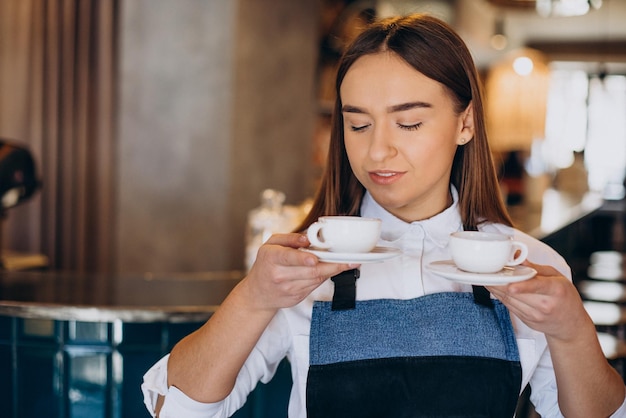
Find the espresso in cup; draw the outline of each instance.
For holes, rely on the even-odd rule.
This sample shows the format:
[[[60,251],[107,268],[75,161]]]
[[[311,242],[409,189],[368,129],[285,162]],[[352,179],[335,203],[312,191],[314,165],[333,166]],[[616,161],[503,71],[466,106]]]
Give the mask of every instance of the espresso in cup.
[[[375,248],[380,236],[381,230],[381,220],[374,218],[366,218],[354,216],[323,216],[310,226],[307,232],[308,238],[312,246],[333,252],[350,253],[364,253],[369,252]]]
[[[477,273],[495,273],[507,266],[513,266],[521,264],[526,258],[528,254],[528,247],[522,242],[513,240],[512,237],[504,234],[475,231],[461,231],[451,234],[450,239],[449,246],[453,262],[460,269],[468,272]]]

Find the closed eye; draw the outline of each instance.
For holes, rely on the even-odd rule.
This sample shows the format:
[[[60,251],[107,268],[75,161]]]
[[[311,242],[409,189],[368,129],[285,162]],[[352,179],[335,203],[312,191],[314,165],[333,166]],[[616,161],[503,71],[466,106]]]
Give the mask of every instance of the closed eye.
[[[364,125],[354,126],[350,126],[351,131],[355,132],[359,132],[364,130],[370,126],[370,124],[366,124]]]
[[[422,123],[423,122],[419,122],[419,123],[407,125],[398,123],[397,126],[401,128],[402,129],[409,131],[413,131],[418,129],[421,127]]]

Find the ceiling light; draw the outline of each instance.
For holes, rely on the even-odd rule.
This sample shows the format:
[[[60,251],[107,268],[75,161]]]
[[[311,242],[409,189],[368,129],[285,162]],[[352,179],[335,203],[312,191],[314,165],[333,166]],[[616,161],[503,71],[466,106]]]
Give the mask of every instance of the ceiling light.
[[[494,33],[490,39],[490,43],[493,48],[497,50],[503,50],[508,45],[508,40],[505,34],[504,29],[504,21],[502,17],[497,17],[494,23]]]
[[[490,43],[493,48],[497,50],[502,50],[507,47],[506,46],[508,42],[508,40],[506,36],[502,34],[495,34],[490,38]]]
[[[529,75],[532,71],[534,66],[532,59],[526,56],[521,56],[514,59],[513,64],[514,72],[521,76],[525,76]]]

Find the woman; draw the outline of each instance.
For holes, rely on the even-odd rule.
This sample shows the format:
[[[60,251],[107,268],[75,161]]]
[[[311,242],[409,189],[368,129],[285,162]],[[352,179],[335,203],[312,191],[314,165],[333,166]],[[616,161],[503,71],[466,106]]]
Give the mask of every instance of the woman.
[[[337,94],[328,162],[320,190],[302,231],[321,215],[344,214],[381,218],[384,226],[380,244],[402,249],[402,256],[380,263],[359,265],[326,263],[299,249],[310,245],[303,234],[275,235],[260,249],[254,266],[205,325],[184,339],[145,375],[143,388],[150,411],[161,410],[161,417],[229,416],[241,407],[258,381],[269,381],[284,355],[290,360],[294,384],[289,405],[289,417],[391,416],[396,417],[513,417],[518,396],[528,383],[532,388],[531,400],[542,417],[586,417],[626,416],[624,383],[604,358],[592,324],[571,281],[569,268],[558,254],[542,243],[512,228],[499,192],[487,141],[479,84],[471,57],[462,40],[445,23],[424,14],[387,19],[371,26],[354,41],[340,63],[336,85]],[[449,259],[448,234],[463,229],[476,229],[509,234],[529,245],[528,264],[539,272],[533,279],[504,286],[481,288],[458,283],[433,275],[425,268],[431,260]],[[356,301],[345,310],[333,310],[332,301],[339,294],[339,281],[352,287],[356,282]]]

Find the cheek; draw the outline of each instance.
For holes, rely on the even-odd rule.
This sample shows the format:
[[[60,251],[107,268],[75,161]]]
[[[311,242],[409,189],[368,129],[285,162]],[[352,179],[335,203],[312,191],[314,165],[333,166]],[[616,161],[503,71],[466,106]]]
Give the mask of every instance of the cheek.
[[[452,165],[457,146],[453,141],[447,139],[444,141],[434,141],[422,142],[418,145],[404,148],[404,154],[406,159],[412,161],[415,167],[425,167],[437,171],[440,169],[444,169]]]
[[[358,180],[362,183],[367,180],[367,173],[363,167],[365,162],[367,159],[367,148],[361,144],[350,143],[346,141],[345,147],[350,167],[353,173]]]
[[[353,166],[363,159],[366,152],[366,148],[361,144],[357,144],[357,141],[346,138],[344,144],[347,155],[351,165]]]
[[[447,129],[441,129],[436,132],[432,135],[433,141],[429,141],[429,151],[437,154],[446,155],[451,154],[453,156],[457,148],[457,132],[453,129],[448,129],[448,127],[452,128],[456,125],[449,123],[448,125],[444,125]]]

